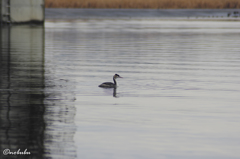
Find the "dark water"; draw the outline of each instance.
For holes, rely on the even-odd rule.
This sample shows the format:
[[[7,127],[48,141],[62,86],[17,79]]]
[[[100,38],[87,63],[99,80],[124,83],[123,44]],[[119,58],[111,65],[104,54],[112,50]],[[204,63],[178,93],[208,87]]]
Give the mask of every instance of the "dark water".
[[[1,137],[1,158],[10,157],[16,158],[16,156],[3,156],[3,149],[9,149],[13,151],[20,149],[23,151],[27,149],[32,152],[33,157],[38,158],[43,158],[44,146],[46,123],[44,119],[44,115],[46,108],[44,104],[45,94],[43,90],[45,86],[44,75],[44,31],[43,27],[33,27],[19,26],[13,27],[3,27],[1,30],[1,45],[0,64],[1,68],[0,73],[0,108],[1,118],[0,123],[1,127],[0,131]]]
[[[46,20],[45,27],[37,26],[19,26],[3,27],[1,31],[0,76],[0,132],[1,158],[55,158],[92,159],[119,158],[136,159],[181,158],[198,159],[202,158],[235,159],[239,158],[240,138],[239,96],[240,88],[240,44],[240,23],[236,21],[201,21],[179,20],[126,20],[122,19],[80,20],[66,21],[62,20]],[[118,85],[117,89],[102,89],[97,86],[103,82],[110,81],[116,72],[125,78],[117,79]],[[26,150],[32,154],[5,156],[2,152],[8,148],[13,152],[19,150]]]
[[[1,45],[0,64],[1,68],[0,73],[0,110],[1,116],[0,120],[1,152],[1,158],[45,158],[54,156],[54,158],[75,158],[76,154],[76,150],[72,139],[74,135],[75,129],[74,123],[75,107],[72,100],[67,100],[65,95],[72,94],[63,88],[66,87],[66,80],[62,79],[56,79],[50,69],[46,69],[45,40],[45,36],[44,27],[40,26],[12,26],[8,27],[3,27],[1,31]],[[15,152],[19,150],[23,152],[26,150],[32,154],[28,155],[10,155],[4,156],[3,151],[7,149],[11,150],[11,152]],[[58,81],[57,86],[54,81]]]

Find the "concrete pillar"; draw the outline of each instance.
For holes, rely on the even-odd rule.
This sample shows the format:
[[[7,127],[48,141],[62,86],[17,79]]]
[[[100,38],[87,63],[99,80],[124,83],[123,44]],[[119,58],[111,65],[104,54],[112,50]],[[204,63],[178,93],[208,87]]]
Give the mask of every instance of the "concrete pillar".
[[[0,7],[1,19],[0,17],[1,23],[44,23],[44,12],[45,14],[44,0],[0,0]]]

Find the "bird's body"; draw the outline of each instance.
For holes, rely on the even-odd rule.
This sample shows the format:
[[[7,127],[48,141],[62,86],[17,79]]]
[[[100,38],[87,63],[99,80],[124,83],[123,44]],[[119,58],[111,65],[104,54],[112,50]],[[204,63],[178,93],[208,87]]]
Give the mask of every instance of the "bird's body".
[[[101,87],[105,87],[112,88],[116,87],[116,84],[115,84],[111,82],[104,82],[106,83],[102,83],[102,84],[98,86]]]
[[[105,82],[100,85],[99,86],[99,87],[108,88],[116,88],[117,87],[117,83],[115,79],[118,78],[123,78],[117,74],[116,73],[113,77],[113,79],[114,83],[110,82]]]

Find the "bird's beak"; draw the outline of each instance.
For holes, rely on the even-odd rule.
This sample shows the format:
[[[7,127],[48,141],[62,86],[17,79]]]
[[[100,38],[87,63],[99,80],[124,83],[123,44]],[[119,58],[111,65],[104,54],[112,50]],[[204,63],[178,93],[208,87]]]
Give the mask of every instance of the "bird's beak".
[[[119,76],[119,78],[124,78],[120,76]]]

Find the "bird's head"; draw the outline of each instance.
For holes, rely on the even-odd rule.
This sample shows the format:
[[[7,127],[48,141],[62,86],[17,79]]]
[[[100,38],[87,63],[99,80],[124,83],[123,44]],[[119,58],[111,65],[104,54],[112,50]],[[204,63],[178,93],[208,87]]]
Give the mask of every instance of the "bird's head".
[[[114,77],[114,79],[119,78],[124,78],[120,76],[121,75],[116,74],[112,77]]]

